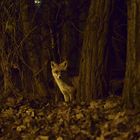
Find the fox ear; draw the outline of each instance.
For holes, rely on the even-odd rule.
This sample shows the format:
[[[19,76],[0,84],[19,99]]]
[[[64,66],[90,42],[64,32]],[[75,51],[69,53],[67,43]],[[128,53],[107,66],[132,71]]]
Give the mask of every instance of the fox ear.
[[[66,60],[64,61],[60,64],[62,68],[63,67],[65,69],[67,69],[68,63],[68,61]]]
[[[57,64],[53,61],[51,61],[51,68],[54,68]]]

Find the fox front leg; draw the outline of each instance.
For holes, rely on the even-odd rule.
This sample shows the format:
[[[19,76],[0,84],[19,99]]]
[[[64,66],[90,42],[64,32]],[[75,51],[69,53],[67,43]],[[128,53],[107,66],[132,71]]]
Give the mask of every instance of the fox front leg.
[[[73,93],[69,93],[69,98],[70,102],[73,101]]]
[[[65,102],[70,102],[70,98],[69,94],[65,93],[63,94]]]

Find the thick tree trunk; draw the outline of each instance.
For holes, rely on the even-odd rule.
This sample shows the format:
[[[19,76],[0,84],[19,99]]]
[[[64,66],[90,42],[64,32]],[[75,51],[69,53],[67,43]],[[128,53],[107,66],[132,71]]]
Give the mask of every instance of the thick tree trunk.
[[[128,28],[127,47],[127,55],[126,66],[125,81],[124,85],[123,96],[124,106],[128,108],[131,108],[140,110],[140,46],[139,48],[140,40],[140,1],[136,0],[130,0],[132,1],[128,1],[127,5],[128,23]]]
[[[11,94],[14,90],[14,86],[11,79],[10,70],[11,66],[10,63],[11,65],[10,57],[9,57],[11,53],[11,51],[6,48],[5,43],[6,41],[5,30],[1,28],[1,29],[0,34],[0,67],[2,71],[3,77],[3,88],[4,96],[10,95],[9,94],[9,93]],[[0,27],[2,27],[2,25],[0,25]]]
[[[12,0],[7,1],[1,0],[3,1],[0,1],[1,8],[0,19],[1,19],[0,26],[0,67],[2,74],[2,76],[0,80],[3,80],[2,84],[0,85],[4,87],[1,87],[0,89],[3,89],[4,93],[4,96],[11,95],[16,95],[17,89],[20,87],[16,87],[15,82],[12,78],[13,75],[11,73],[13,66],[16,62],[15,61],[16,58],[18,58],[17,54],[17,50],[16,46],[18,41],[16,42],[16,22],[16,18],[18,17],[17,13],[15,17],[15,13],[17,12],[18,1],[13,1],[15,2],[14,4]],[[12,3],[12,8],[11,6]],[[16,78],[16,75],[15,76]]]
[[[34,92],[35,96],[45,96],[46,90],[44,85],[40,77],[40,75],[38,75],[40,70],[40,50],[38,50],[38,48],[37,44],[39,44],[40,43],[36,42],[37,40],[36,35],[33,35],[36,33],[34,29],[35,29],[35,27],[33,23],[31,18],[33,15],[33,7],[30,6],[34,4],[30,2],[32,1],[21,0],[20,3],[20,10],[23,28],[23,33],[25,38],[27,38],[25,44],[24,43],[23,53],[25,57],[24,58],[23,63],[25,64],[24,69],[24,78],[25,90],[32,92],[36,91]],[[25,67],[26,66],[28,67]]]
[[[14,91],[14,87],[15,88],[12,82],[12,81],[10,73],[10,67],[11,69],[8,56],[4,51],[4,47],[5,47],[3,43],[2,42],[0,49],[1,47],[1,51],[0,60],[1,58],[0,62],[0,66],[2,70],[3,76],[3,80],[4,86],[3,84],[4,88],[3,86],[4,94],[7,95],[13,91]],[[1,38],[0,40],[2,40]]]
[[[101,98],[106,96],[108,92],[108,41],[109,33],[108,35],[109,25],[109,20],[111,12],[111,10],[113,2],[112,0],[94,0],[96,1],[91,1],[87,23],[87,26],[85,32],[84,41],[83,46],[81,63],[80,70],[80,80],[78,96],[77,98],[79,99],[88,101],[94,98]]]

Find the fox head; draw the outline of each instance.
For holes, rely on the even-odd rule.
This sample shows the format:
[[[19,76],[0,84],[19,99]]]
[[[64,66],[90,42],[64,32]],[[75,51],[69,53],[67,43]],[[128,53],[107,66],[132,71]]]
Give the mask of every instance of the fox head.
[[[68,62],[66,60],[62,62],[63,63],[58,64],[53,61],[51,61],[51,64],[52,74],[54,78],[61,79],[62,77],[62,73],[67,70]]]

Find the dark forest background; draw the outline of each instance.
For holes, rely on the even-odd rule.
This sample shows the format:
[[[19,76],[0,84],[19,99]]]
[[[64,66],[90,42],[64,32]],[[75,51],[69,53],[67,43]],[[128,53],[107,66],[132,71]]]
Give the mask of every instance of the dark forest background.
[[[109,96],[112,94],[124,97],[123,98],[124,107],[139,108],[140,104],[140,74],[139,39],[140,33],[139,28],[140,20],[140,2],[137,0],[50,0],[34,0],[1,0],[0,3],[0,94],[1,100],[3,100],[10,96],[15,97],[22,96],[30,100],[41,99],[52,102],[57,102],[64,99],[61,96],[60,92],[54,82],[51,72],[50,63],[52,60],[59,63],[66,59],[68,60],[69,64],[68,72],[70,76],[75,76],[79,75],[80,79],[76,97],[76,102],[88,102],[93,99],[104,98]]]

